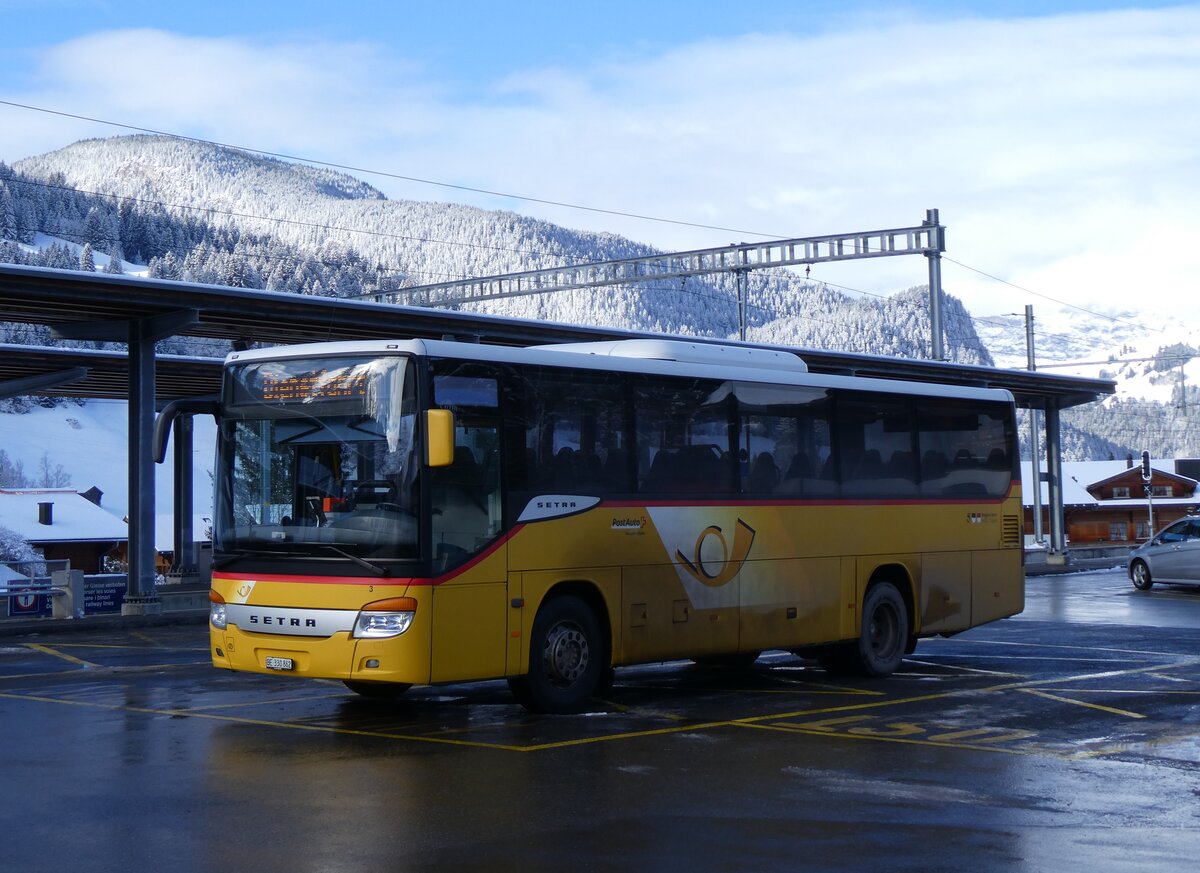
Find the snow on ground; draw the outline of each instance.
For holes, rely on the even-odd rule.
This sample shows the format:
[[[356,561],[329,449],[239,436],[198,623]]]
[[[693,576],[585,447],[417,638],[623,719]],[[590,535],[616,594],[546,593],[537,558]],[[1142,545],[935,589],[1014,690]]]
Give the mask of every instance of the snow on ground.
[[[59,237],[50,236],[39,232],[35,234],[33,244],[18,243],[23,250],[30,253],[35,253],[47,248],[53,244],[65,247],[78,256],[82,253],[83,246]],[[121,266],[123,275],[144,277],[148,275],[148,266],[122,260]],[[96,272],[103,272],[109,265],[112,259],[110,255],[94,250],[92,254],[93,263]]]

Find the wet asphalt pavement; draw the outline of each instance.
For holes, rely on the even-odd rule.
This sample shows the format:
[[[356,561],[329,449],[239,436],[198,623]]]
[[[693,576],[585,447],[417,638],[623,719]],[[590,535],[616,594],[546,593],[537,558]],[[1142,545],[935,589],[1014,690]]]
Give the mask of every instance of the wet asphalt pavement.
[[[585,716],[534,716],[513,704],[502,682],[416,690],[395,703],[375,703],[353,697],[338,684],[227,674],[209,668],[204,625],[47,631],[34,636],[0,636],[0,731],[3,735],[4,871],[445,871],[1006,870],[1169,871],[1193,869],[1200,854],[1200,589],[1133,590],[1119,570],[1029,579],[1026,613],[949,639],[923,641],[898,674],[884,681],[837,681],[808,661],[773,652],[745,673],[675,663],[620,670],[612,693]]]

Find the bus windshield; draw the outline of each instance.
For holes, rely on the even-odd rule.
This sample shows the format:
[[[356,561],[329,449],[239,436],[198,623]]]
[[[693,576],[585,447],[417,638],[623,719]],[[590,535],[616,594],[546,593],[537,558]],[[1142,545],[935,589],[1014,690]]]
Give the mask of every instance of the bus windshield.
[[[214,547],[219,552],[346,558],[373,567],[380,561],[419,558],[419,484],[416,442],[418,437],[413,368],[403,356],[372,358],[354,357],[256,362],[230,368],[222,417]]]

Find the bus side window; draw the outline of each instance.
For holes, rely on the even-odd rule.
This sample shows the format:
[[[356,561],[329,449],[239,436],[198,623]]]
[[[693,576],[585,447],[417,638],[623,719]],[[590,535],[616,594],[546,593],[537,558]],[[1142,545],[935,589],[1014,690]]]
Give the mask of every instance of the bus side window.
[[[526,489],[533,492],[566,494],[626,493],[629,489],[624,442],[626,438],[622,384],[607,374],[545,367],[528,370],[525,382],[525,453],[527,472]]]
[[[916,496],[918,488],[916,479],[914,409],[908,400],[860,395],[840,399],[837,410],[841,464],[842,494],[848,497],[890,498]]]
[[[922,495],[942,497],[1000,497],[1006,493],[1013,478],[1012,459],[1007,448],[1011,435],[1011,417],[1007,410],[993,409],[980,410],[977,404],[968,406],[953,401],[921,400],[918,406],[918,439],[921,453],[920,490]]]
[[[806,386],[769,386],[754,384],[735,384],[732,389],[737,401],[737,436],[739,456],[743,457],[741,491],[758,496],[777,495],[788,497],[832,496],[835,486],[832,470],[824,469],[831,454],[830,399],[825,389]]]
[[[649,378],[636,381],[633,390],[639,492],[648,494],[729,493],[736,489],[737,473],[731,396],[722,383],[708,380],[694,379],[664,382]]]

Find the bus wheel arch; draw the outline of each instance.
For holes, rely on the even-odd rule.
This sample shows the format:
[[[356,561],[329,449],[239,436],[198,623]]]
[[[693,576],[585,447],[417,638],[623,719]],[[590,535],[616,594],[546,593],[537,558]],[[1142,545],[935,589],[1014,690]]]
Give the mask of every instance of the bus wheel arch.
[[[860,632],[856,646],[859,665],[863,674],[869,676],[884,676],[895,672],[914,640],[913,620],[914,612],[914,601],[911,584],[907,571],[900,565],[887,565],[877,568],[873,573],[863,597],[860,618]]]
[[[822,667],[833,674],[881,677],[895,672],[906,654],[910,653],[915,643],[913,624],[913,595],[907,571],[899,565],[884,565],[873,572],[861,601],[858,637],[852,641],[825,648],[817,657]]]
[[[529,645],[529,669],[524,675],[509,679],[509,685],[519,703],[534,711],[554,713],[581,712],[595,694],[611,683],[611,637],[609,620],[601,594],[589,583],[562,583],[549,592],[539,606],[533,622]]]

